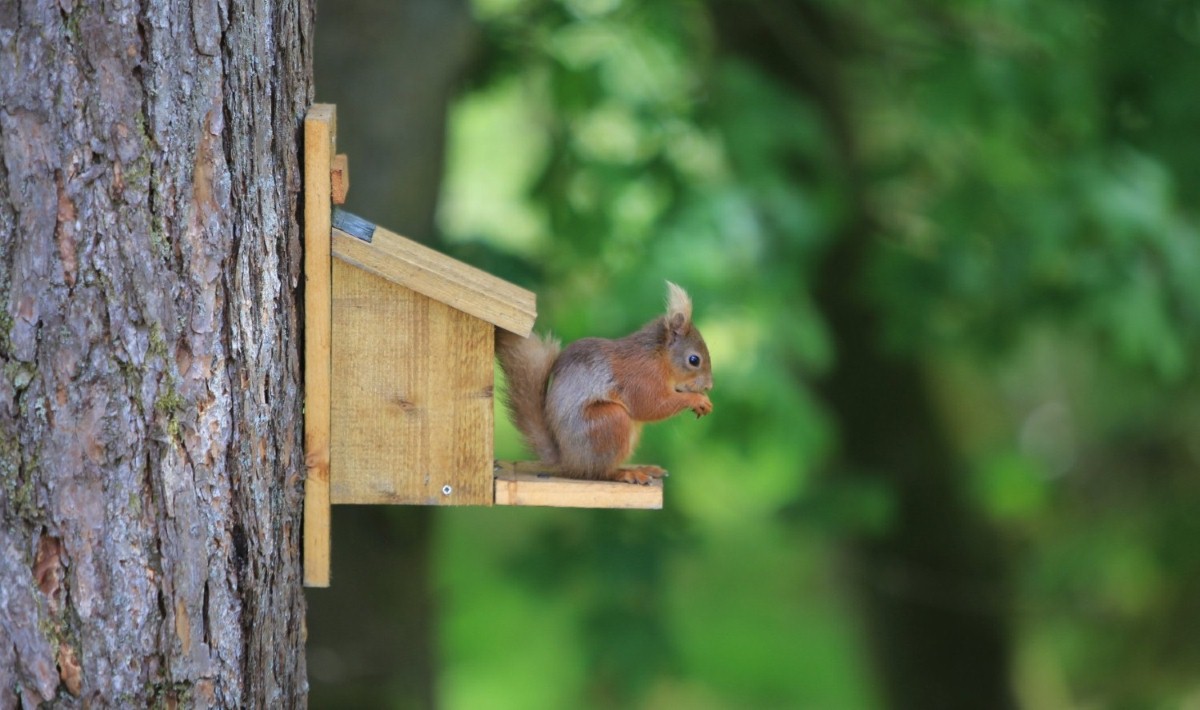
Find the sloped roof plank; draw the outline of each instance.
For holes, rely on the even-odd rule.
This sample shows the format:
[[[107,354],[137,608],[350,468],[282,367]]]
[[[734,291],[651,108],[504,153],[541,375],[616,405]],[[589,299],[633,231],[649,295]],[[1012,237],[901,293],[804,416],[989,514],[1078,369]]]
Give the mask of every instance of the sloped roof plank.
[[[377,225],[369,243],[336,228],[332,229],[332,253],[334,257],[518,335],[529,336],[536,318],[536,298],[535,294]]]

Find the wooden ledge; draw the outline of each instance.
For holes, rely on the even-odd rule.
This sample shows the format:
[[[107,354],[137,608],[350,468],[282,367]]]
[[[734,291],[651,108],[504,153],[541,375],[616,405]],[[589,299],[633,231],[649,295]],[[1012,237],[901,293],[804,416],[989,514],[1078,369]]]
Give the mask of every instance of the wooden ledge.
[[[499,506],[536,506],[586,508],[661,509],[663,504],[663,481],[657,481],[645,486],[619,482],[583,480],[559,477],[537,462],[496,461],[494,478],[494,505]]]

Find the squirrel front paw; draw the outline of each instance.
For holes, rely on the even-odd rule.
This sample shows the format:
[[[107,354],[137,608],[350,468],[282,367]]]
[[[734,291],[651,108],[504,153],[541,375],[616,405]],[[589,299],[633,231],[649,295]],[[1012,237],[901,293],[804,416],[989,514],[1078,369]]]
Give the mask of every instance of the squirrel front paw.
[[[713,408],[711,400],[705,395],[701,395],[692,406],[691,408],[698,418],[702,417],[712,412]]]

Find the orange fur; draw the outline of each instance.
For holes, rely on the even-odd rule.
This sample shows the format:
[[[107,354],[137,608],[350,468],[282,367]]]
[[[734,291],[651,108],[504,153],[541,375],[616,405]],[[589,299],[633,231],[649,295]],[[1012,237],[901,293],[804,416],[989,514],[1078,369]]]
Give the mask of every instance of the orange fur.
[[[587,423],[592,465],[587,473],[597,477],[605,477],[632,453],[632,446],[635,442],[634,424],[629,417],[627,410],[618,403],[610,401],[594,403],[585,409],[584,419]]]
[[[668,282],[667,312],[626,337],[615,340],[589,338],[575,342],[560,352],[556,340],[525,339],[499,330],[497,334],[497,354],[509,382],[507,401],[512,420],[541,460],[569,476],[645,483],[666,473],[659,467],[647,466],[619,469],[635,449],[642,423],[662,420],[691,408],[699,417],[711,413],[712,403],[704,393],[713,385],[707,345],[691,320],[692,302],[684,290]]]

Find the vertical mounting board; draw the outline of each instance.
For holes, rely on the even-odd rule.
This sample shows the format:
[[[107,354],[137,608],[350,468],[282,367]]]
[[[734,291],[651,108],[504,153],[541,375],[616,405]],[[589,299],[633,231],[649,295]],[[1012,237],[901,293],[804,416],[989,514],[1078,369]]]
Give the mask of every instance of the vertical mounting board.
[[[330,491],[331,311],[331,166],[336,140],[336,107],[332,104],[313,104],[304,120],[304,207],[305,393],[304,412],[305,462],[307,469],[305,489],[303,547],[304,585],[314,587],[327,587],[330,583]]]

